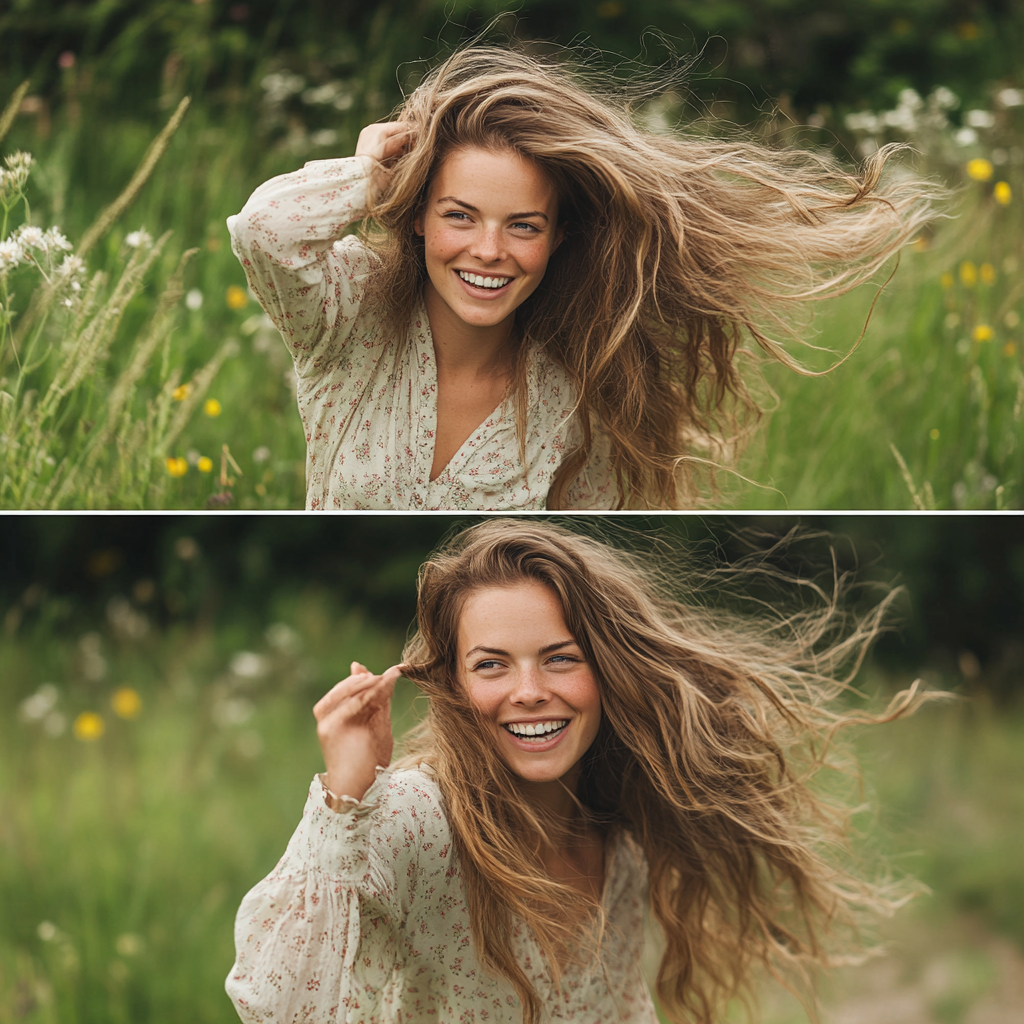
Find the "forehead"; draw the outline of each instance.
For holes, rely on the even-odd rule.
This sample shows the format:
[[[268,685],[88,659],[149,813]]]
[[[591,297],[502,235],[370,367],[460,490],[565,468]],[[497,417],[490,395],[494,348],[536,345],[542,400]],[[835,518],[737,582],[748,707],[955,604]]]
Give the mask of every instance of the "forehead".
[[[507,586],[491,586],[475,589],[466,596],[459,618],[459,647],[463,650],[475,644],[489,642],[493,647],[499,639],[509,642],[537,639],[548,634],[559,634],[558,640],[570,639],[559,598],[548,586],[536,581],[525,581]]]
[[[525,212],[535,210],[552,214],[557,208],[557,194],[554,182],[536,162],[512,150],[496,150],[464,146],[453,150],[440,166],[431,184],[430,202],[436,202],[443,197],[452,196],[483,211]]]

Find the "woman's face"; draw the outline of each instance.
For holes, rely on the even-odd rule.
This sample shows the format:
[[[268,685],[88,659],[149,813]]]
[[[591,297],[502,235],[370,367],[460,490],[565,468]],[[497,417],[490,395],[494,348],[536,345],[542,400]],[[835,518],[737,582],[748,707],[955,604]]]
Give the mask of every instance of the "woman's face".
[[[601,720],[601,699],[593,673],[565,624],[560,601],[549,588],[538,582],[526,581],[507,587],[489,587],[473,591],[466,600],[459,624],[458,653],[460,676],[471,700],[487,722],[502,761],[518,776],[530,782],[551,782],[570,776],[566,781],[575,787],[575,768],[596,738]]]
[[[492,327],[509,318],[518,306],[536,289],[544,275],[549,258],[562,239],[562,230],[558,225],[557,193],[553,182],[536,163],[510,151],[462,147],[449,154],[432,181],[425,208],[415,222],[415,231],[424,237],[428,282],[452,313],[465,324],[478,327]]]

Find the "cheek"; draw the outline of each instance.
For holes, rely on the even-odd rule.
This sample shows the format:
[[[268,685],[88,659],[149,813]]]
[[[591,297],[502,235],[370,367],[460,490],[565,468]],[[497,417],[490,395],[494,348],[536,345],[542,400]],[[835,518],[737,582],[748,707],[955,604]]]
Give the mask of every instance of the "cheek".
[[[455,233],[441,229],[428,229],[425,235],[425,250],[427,262],[447,262],[462,250]]]
[[[466,687],[470,701],[479,712],[486,717],[490,718],[496,715],[502,703],[502,694],[496,690],[478,683]]]

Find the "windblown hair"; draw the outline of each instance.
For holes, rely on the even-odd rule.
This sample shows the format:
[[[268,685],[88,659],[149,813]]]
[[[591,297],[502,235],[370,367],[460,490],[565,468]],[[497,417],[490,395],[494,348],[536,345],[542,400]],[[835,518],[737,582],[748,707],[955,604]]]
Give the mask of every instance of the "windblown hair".
[[[565,367],[576,387],[583,444],[565,459],[549,493],[548,507],[564,507],[566,488],[587,461],[596,424],[610,441],[622,506],[682,508],[697,503],[696,469],[729,457],[759,410],[736,367],[736,355],[744,330],[772,357],[803,371],[771,333],[798,336],[792,317],[804,302],[837,296],[871,277],[930,217],[928,185],[908,175],[882,177],[883,167],[899,146],[882,147],[858,173],[848,173],[829,155],[796,149],[774,150],[750,141],[718,141],[693,133],[655,134],[645,129],[613,87],[556,61],[501,47],[472,46],[456,52],[430,73],[401,106],[397,117],[415,125],[415,140],[370,210],[377,228],[366,239],[381,261],[371,289],[395,337],[403,336],[426,277],[422,239],[412,230],[435,174],[455,147],[471,146],[510,151],[536,162],[555,182],[565,235],[538,290],[517,310],[517,338],[534,341]],[[519,343],[513,363],[512,387],[522,448],[525,439],[527,346]]]
[[[600,689],[603,722],[584,760],[576,794],[584,821],[607,835],[624,828],[642,848],[649,866],[651,907],[667,941],[657,978],[658,995],[671,1020],[713,1024],[731,996],[744,993],[756,965],[798,980],[811,965],[834,963],[832,941],[863,914],[892,910],[901,889],[892,883],[865,880],[843,865],[850,809],[843,798],[811,784],[816,771],[827,766],[854,773],[854,766],[838,759],[832,737],[844,725],[889,721],[907,714],[931,695],[904,690],[880,715],[837,707],[834,700],[848,689],[895,593],[891,592],[866,615],[844,614],[839,601],[842,579],[827,589],[803,585],[816,596],[813,605],[785,615],[751,617],[681,597],[679,583],[638,557],[546,522],[498,519],[466,529],[424,564],[419,577],[418,630],[404,651],[405,672],[430,698],[429,714],[407,742],[405,764],[427,763],[442,790],[466,888],[473,938],[482,963],[515,986],[527,1024],[540,1020],[541,1004],[511,946],[517,919],[533,929],[557,980],[565,949],[596,956],[603,920],[584,894],[547,876],[539,854],[545,843],[557,843],[556,826],[525,800],[516,776],[501,761],[460,679],[457,661],[458,622],[467,597],[480,588],[537,580],[558,596],[567,626],[584,653]]]

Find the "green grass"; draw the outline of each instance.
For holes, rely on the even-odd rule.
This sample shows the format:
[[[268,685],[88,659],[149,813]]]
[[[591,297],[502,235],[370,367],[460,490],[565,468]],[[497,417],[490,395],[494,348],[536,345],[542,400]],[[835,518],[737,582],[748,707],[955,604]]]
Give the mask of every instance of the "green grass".
[[[281,597],[267,621],[195,619],[159,627],[147,618],[156,603],[112,603],[101,627],[83,626],[75,607],[48,597],[0,634],[0,978],[0,1024],[92,1024],[96,1022],[230,1022],[235,1016],[221,986],[233,959],[232,918],[244,892],[273,867],[298,819],[309,780],[321,764],[310,707],[356,657],[376,667],[396,661],[402,640],[312,591]],[[886,964],[914,981],[938,961],[954,963],[948,985],[928,995],[940,1021],[957,1020],[994,985],[993,942],[1024,950],[1024,882],[1018,866],[1024,835],[1024,715],[975,701],[926,708],[911,720],[866,732],[859,741],[871,811],[859,817],[866,846],[887,856],[896,871],[917,876],[934,891],[899,914],[886,933],[898,946]],[[792,1024],[806,1019],[773,989],[765,988],[766,1022]],[[24,715],[22,702],[48,683],[57,687],[56,703],[41,719]],[[123,686],[136,690],[142,701],[140,716],[124,720],[112,712],[112,695]],[[858,992],[865,974],[841,975],[826,984],[827,1006]],[[102,716],[103,735],[90,741],[75,738],[71,723],[85,711]],[[404,683],[395,704],[396,727],[403,729],[415,718],[412,686]],[[936,937],[964,931],[960,945],[936,947]],[[242,650],[260,657],[248,665],[235,658]]]
[[[7,445],[8,477],[22,483],[0,495],[3,507],[284,509],[304,505],[304,442],[285,347],[245,289],[244,274],[230,251],[224,221],[261,181],[310,159],[351,153],[360,120],[383,113],[355,108],[337,116],[336,141],[316,146],[310,124],[285,134],[272,109],[251,96],[232,104],[193,103],[148,182],[87,257],[88,275],[107,274],[97,294],[104,306],[132,251],[123,244],[130,231],[144,226],[155,239],[168,230],[172,235],[121,311],[118,326],[84,378],[53,409],[46,427],[4,424],[2,433],[23,443],[22,455]],[[999,166],[989,182],[966,181],[963,166],[972,151],[947,148],[922,158],[924,169],[967,186],[948,209],[955,219],[940,222],[925,251],[907,249],[895,277],[880,297],[860,346],[845,363],[823,377],[802,377],[776,364],[763,367],[768,389],[778,396],[777,409],[763,419],[737,469],[750,483],[721,473],[720,507],[779,509],[1018,508],[1024,506],[1024,464],[1019,439],[1024,428],[1024,391],[1021,287],[1024,182],[1016,165]],[[172,105],[146,123],[107,110],[99,88],[57,107],[51,122],[27,113],[15,118],[2,150],[26,149],[37,159],[27,190],[33,224],[58,225],[76,245],[101,210],[124,188]],[[19,371],[9,342],[0,354],[0,410],[7,416],[30,395],[34,401],[81,356],[78,336],[58,309],[39,333],[37,352],[46,356],[32,372]],[[852,349],[876,292],[869,286],[821,308],[808,339],[826,351],[793,350],[812,369],[824,369]],[[97,445],[104,455],[62,492],[47,482],[83,459],[115,391],[155,324],[162,334],[132,388],[115,443]],[[14,330],[23,320],[35,273],[22,267],[10,277]],[[157,304],[184,251],[196,248],[164,313]],[[993,279],[961,284],[958,267],[967,260],[993,268]],[[1007,113],[999,145],[1019,145],[1020,127]],[[1008,207],[995,202],[991,186],[1005,176],[1014,193]],[[189,410],[171,398],[176,384],[195,383]],[[171,457],[188,459],[184,476],[171,477],[164,461]],[[220,414],[205,416],[200,396],[218,400]],[[223,360],[210,381],[200,371],[220,353]],[[992,329],[990,341],[971,340],[979,325]],[[180,296],[190,291],[202,304],[191,310]],[[212,473],[197,470],[200,455],[213,461]],[[229,288],[242,300],[240,309],[228,305]],[[957,283],[943,288],[941,274],[952,273]],[[180,429],[164,429],[181,412]]]

